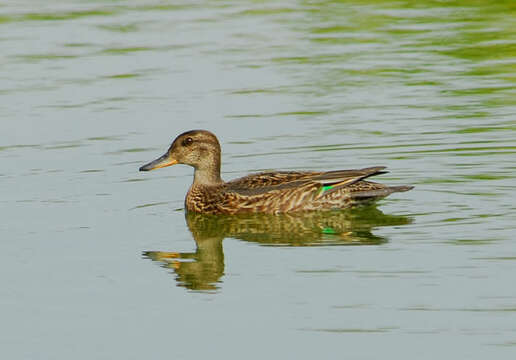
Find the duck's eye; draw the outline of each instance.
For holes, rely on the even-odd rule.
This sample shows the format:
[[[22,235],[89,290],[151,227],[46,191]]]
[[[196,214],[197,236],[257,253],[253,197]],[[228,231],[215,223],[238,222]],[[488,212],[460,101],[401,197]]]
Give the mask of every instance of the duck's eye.
[[[187,137],[187,138],[183,140],[182,145],[184,146],[188,146],[192,144],[193,143],[193,139],[191,137]]]

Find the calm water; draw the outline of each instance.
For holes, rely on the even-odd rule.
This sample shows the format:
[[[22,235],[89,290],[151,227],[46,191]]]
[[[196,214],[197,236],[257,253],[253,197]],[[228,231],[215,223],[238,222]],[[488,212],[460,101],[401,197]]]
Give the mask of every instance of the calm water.
[[[516,203],[516,4],[512,1],[308,1],[57,1],[5,1],[0,2],[0,299],[0,353],[4,359],[134,359],[168,357],[179,359],[346,358],[377,359],[381,356],[399,359],[513,359],[516,352]],[[192,179],[190,167],[180,166],[139,174],[138,166],[161,155],[178,132],[203,127],[217,133],[223,147],[223,178],[228,179],[264,169],[336,169],[386,165],[392,171],[380,180],[390,184],[413,184],[417,188],[381,201],[376,208],[324,214],[209,218],[183,215],[183,198]]]

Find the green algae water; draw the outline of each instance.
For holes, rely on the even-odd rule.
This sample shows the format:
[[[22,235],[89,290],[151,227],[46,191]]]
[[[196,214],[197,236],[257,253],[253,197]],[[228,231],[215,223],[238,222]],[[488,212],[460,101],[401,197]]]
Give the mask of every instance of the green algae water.
[[[219,358],[376,359],[383,357],[402,359],[513,359],[516,349],[516,244],[514,234],[516,219],[516,4],[512,1],[144,1],[6,1],[0,2],[0,282],[0,352],[5,359],[133,359],[167,357],[179,359]],[[391,172],[373,179],[389,185],[415,185],[410,192],[394,194],[374,206],[346,212],[273,216],[211,217],[183,213],[183,199],[192,180],[192,168],[176,166],[148,174],[138,173],[138,167],[162,153],[179,132],[197,128],[213,131],[222,143],[222,177],[227,180],[260,170],[332,170],[386,165]]]

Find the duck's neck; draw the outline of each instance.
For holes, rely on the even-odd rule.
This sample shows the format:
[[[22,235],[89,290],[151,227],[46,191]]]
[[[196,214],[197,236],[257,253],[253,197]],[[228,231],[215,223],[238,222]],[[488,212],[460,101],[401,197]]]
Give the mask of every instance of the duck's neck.
[[[220,161],[214,162],[211,166],[203,168],[196,168],[194,172],[194,178],[193,185],[203,185],[207,186],[214,185],[219,185],[223,183],[220,174]]]

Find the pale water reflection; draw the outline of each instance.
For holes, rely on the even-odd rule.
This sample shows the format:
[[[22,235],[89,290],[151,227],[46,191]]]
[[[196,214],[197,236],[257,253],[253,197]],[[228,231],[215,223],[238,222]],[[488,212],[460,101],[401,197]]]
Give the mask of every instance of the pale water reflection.
[[[222,243],[225,238],[232,238],[267,246],[317,246],[340,245],[379,245],[388,241],[386,237],[374,235],[374,229],[379,227],[407,225],[413,221],[410,217],[398,215],[386,215],[374,206],[369,206],[339,211],[317,212],[305,212],[289,214],[245,214],[229,216],[225,215],[207,215],[189,212],[185,214],[186,222],[196,244],[196,252],[145,251],[142,256],[160,262],[162,267],[173,270],[178,285],[193,290],[213,290],[219,288],[224,271],[224,255]]]

